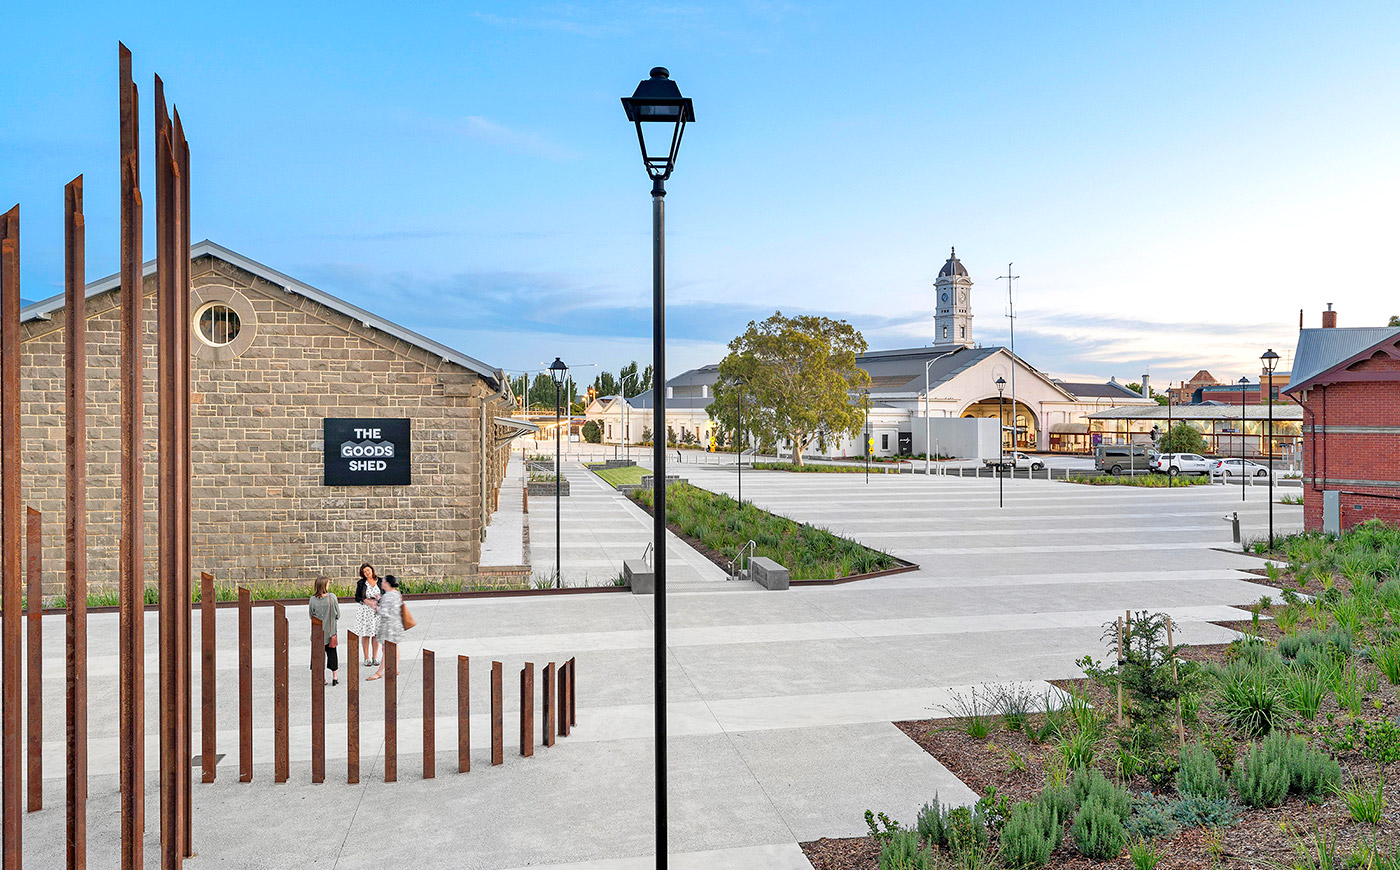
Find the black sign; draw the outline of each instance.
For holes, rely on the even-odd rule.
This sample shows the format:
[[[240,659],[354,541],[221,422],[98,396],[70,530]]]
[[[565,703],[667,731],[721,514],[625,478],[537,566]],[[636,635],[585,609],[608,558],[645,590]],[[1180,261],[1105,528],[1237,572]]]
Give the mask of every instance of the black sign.
[[[324,485],[331,486],[407,485],[411,483],[410,419],[372,419],[326,418],[324,422]]]

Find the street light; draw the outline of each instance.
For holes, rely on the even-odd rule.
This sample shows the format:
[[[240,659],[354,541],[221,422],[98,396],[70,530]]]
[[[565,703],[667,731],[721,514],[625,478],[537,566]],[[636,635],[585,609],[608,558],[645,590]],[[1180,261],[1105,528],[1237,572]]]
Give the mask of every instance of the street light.
[[[999,453],[997,471],[999,498],[999,507],[1004,507],[1004,481],[1003,469],[1004,463],[1004,425],[1003,402],[1006,381],[1004,377],[999,376],[995,383],[997,387],[999,396],[999,424],[998,439]]]
[[[638,387],[640,383],[640,374],[635,371],[630,374],[619,377],[622,395],[621,399],[622,405],[621,412],[623,416],[622,429],[622,439],[625,449],[625,457],[630,460],[630,413],[630,404],[627,400],[626,386],[629,379],[635,379]]]
[[[653,255],[653,458],[654,606],[654,716],[655,734],[656,870],[667,869],[667,824],[666,619],[665,596],[666,555],[665,420],[664,199],[664,184],[673,171],[685,125],[695,120],[692,101],[683,97],[664,66],[651,69],[649,79],[639,83],[632,97],[621,99],[628,120],[634,123],[647,175],[652,181]]]
[[[1274,541],[1273,504],[1274,469],[1273,464],[1273,376],[1279,361],[1279,355],[1270,348],[1260,357],[1268,376],[1268,420],[1267,431],[1269,480],[1268,487],[1269,511],[1269,547],[1272,552]]]
[[[1245,458],[1245,403],[1248,381],[1248,377],[1242,376],[1239,381],[1241,398],[1241,417],[1239,426],[1240,442],[1240,465],[1241,479],[1240,484],[1242,503],[1246,498],[1244,477],[1246,473]]]
[[[733,381],[737,398],[736,445],[738,481],[738,502],[742,509],[742,474],[743,430],[742,406],[743,392],[742,387],[748,383],[741,375],[736,375]]]
[[[925,384],[924,397],[926,426],[925,463],[926,479],[930,473],[930,460],[932,449],[930,419],[931,413],[929,409],[929,369],[932,364],[956,351],[949,351],[925,361]]]
[[[869,479],[870,457],[872,446],[872,441],[870,433],[870,419],[869,388],[862,389],[862,401],[865,413],[864,439],[865,465],[865,482],[868,486]]]
[[[561,488],[562,468],[561,447],[562,443],[560,429],[562,384],[568,372],[568,366],[557,356],[548,369],[556,387],[556,472],[556,588],[562,588],[561,555]]]

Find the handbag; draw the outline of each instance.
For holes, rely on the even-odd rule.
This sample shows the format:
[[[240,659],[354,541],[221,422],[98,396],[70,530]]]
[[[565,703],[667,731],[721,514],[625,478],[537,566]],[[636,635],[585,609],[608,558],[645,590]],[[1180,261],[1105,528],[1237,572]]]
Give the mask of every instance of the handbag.
[[[338,645],[338,634],[331,636],[329,643],[327,645],[332,648],[336,648]]]
[[[414,627],[416,623],[405,603],[401,605],[402,621],[404,630],[408,630]]]

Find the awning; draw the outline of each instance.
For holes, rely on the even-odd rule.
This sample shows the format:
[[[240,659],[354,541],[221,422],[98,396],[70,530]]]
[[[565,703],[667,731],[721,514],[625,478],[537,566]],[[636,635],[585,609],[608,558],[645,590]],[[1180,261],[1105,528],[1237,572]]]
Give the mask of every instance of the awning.
[[[493,422],[498,426],[513,430],[510,434],[496,439],[497,444],[505,443],[526,434],[539,432],[540,428],[537,424],[521,419],[506,417],[494,417]]]
[[[1060,422],[1051,424],[1049,434],[1089,434],[1089,427],[1087,423]]]

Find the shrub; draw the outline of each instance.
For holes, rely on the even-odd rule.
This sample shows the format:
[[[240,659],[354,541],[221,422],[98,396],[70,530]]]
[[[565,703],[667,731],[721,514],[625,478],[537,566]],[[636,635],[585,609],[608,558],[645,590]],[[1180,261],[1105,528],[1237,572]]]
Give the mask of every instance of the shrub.
[[[955,859],[964,860],[973,855],[980,854],[987,844],[988,835],[985,823],[982,817],[966,807],[957,807],[950,810],[947,816],[949,849]]]
[[[1180,798],[1169,805],[1168,810],[1172,818],[1183,827],[1219,828],[1233,824],[1240,814],[1239,808],[1227,798],[1208,798],[1192,795]]]
[[[1021,802],[1015,806],[1001,833],[1001,857],[1006,866],[1012,870],[1044,867],[1056,845],[1057,837],[1054,832],[1061,827],[1061,822],[1053,810],[1031,802]]]
[[[1135,870],[1154,870],[1161,858],[1152,843],[1146,840],[1138,839],[1130,845],[1129,854]]]
[[[1289,791],[1319,802],[1324,794],[1331,791],[1340,783],[1341,773],[1339,764],[1325,754],[1309,746],[1302,737],[1278,732],[1265,739],[1256,750],[1268,761],[1281,763],[1289,775]]]
[[[1236,663],[1225,669],[1221,676],[1218,695],[1218,708],[1232,727],[1250,737],[1265,736],[1285,720],[1285,710],[1281,698],[1261,667],[1244,663]]]
[[[1289,791],[1291,779],[1289,771],[1282,759],[1274,759],[1260,747],[1256,746],[1245,758],[1238,761],[1232,776],[1232,782],[1241,799],[1246,805],[1256,808],[1277,806],[1281,804]]]
[[[1036,798],[1036,803],[1046,810],[1053,813],[1061,820],[1070,819],[1078,807],[1078,803],[1073,786],[1068,783],[1047,784]]]
[[[1076,847],[1082,855],[1099,860],[1107,860],[1115,858],[1122,852],[1126,841],[1121,815],[1092,796],[1083,804],[1075,815],[1071,830]]]
[[[900,823],[891,819],[883,812],[877,814],[870,810],[866,810],[865,818],[869,831],[869,836],[878,841],[888,842],[898,834],[904,831]]]
[[[1097,750],[1097,737],[1090,731],[1081,729],[1066,737],[1061,739],[1056,748],[1069,770],[1081,770],[1089,768],[1093,763]]]
[[[1284,669],[1281,688],[1285,702],[1292,711],[1304,720],[1311,721],[1316,717],[1322,701],[1328,693],[1328,681],[1325,675],[1315,670],[1297,666]]]
[[[1076,772],[1071,784],[1078,804],[1081,808],[1088,800],[1096,800],[1105,807],[1116,813],[1120,821],[1127,819],[1131,803],[1130,796],[1126,790],[1110,781],[1099,771],[1090,769]]]
[[[1332,791],[1341,797],[1354,821],[1376,825],[1381,824],[1384,815],[1385,801],[1383,790],[1384,779],[1379,779],[1374,790],[1364,786],[1354,779],[1350,785],[1344,788],[1339,783]]]
[[[1139,840],[1173,836],[1179,828],[1171,813],[1171,803],[1147,793],[1133,796],[1130,815],[1124,825],[1125,833],[1130,839]]]
[[[934,846],[942,846],[947,844],[949,839],[947,821],[947,809],[942,806],[936,793],[932,802],[924,805],[919,812],[916,823],[916,831],[919,839]]]
[[[1181,796],[1194,795],[1206,798],[1228,798],[1229,787],[1220,771],[1215,755],[1199,743],[1194,743],[1183,748],[1180,753],[1180,765],[1176,777],[1176,789]]]
[[[903,831],[893,835],[891,839],[885,843],[879,855],[878,864],[879,870],[932,870],[933,866],[930,853],[921,849],[918,836],[912,832]]]

